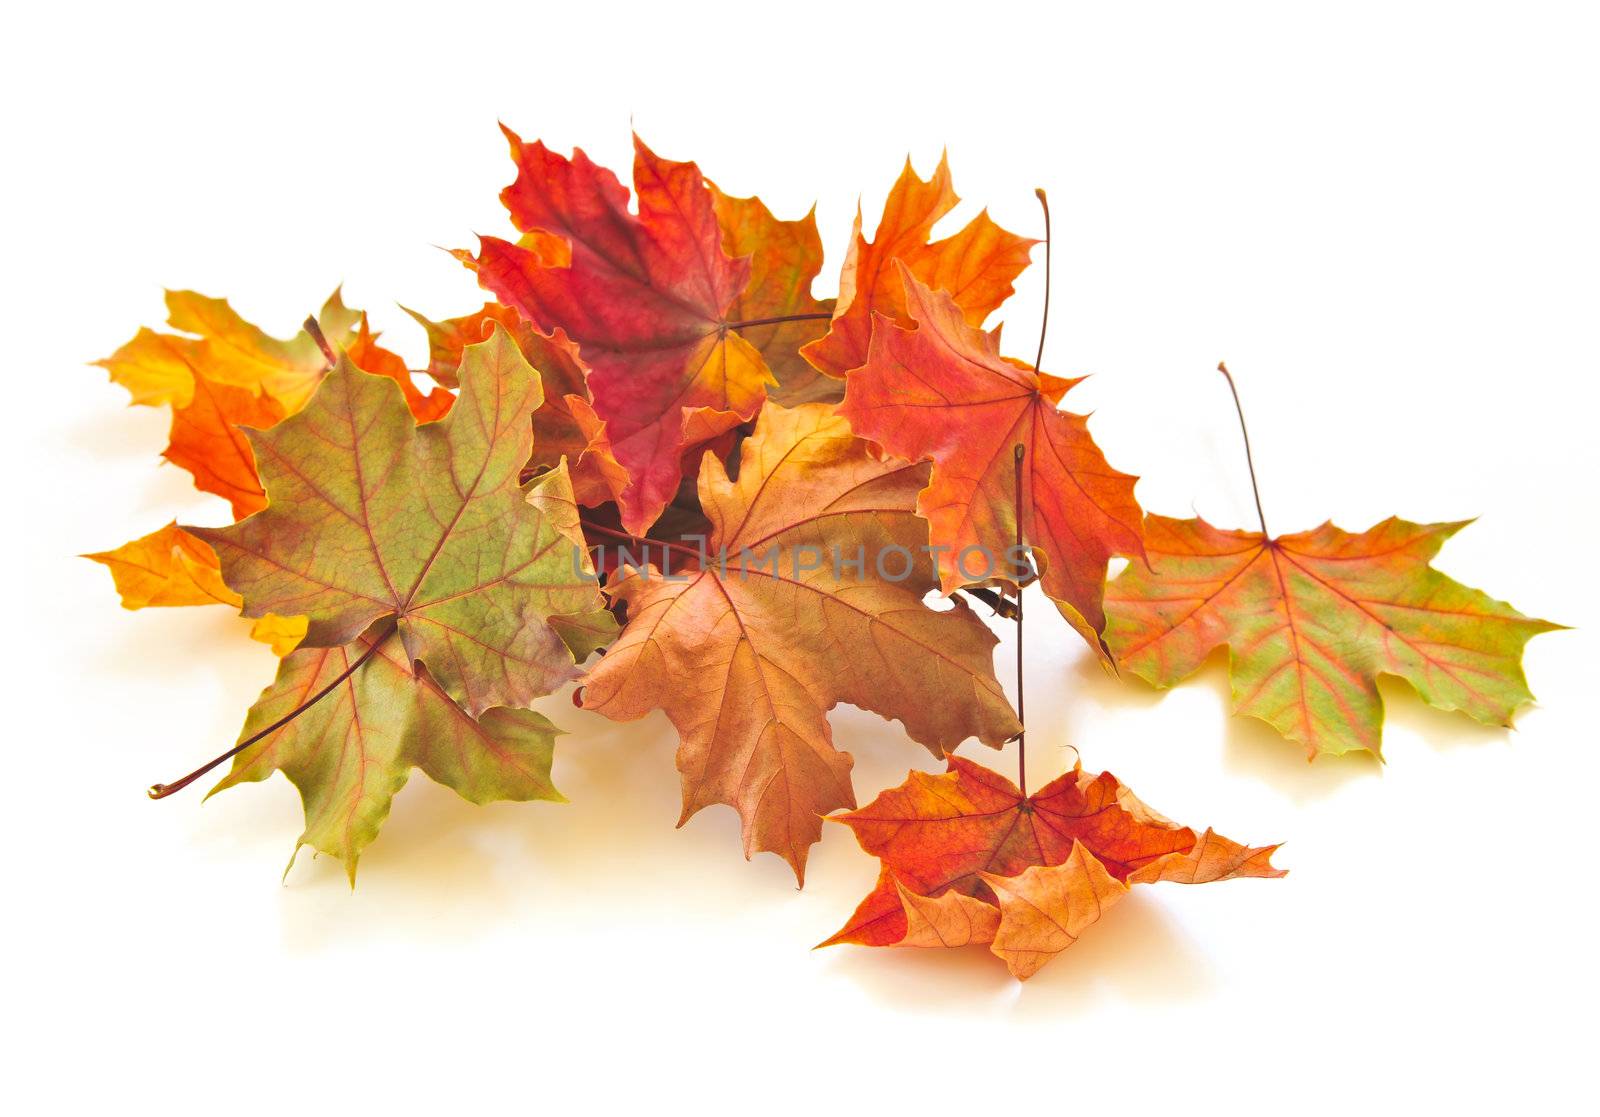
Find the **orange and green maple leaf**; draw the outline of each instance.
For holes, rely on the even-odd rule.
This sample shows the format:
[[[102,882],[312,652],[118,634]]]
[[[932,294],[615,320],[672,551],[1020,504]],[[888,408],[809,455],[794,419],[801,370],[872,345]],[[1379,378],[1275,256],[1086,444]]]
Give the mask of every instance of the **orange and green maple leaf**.
[[[394,380],[362,372],[344,356],[304,409],[270,429],[250,434],[269,498],[265,509],[230,527],[187,529],[217,550],[226,584],[242,596],[245,616],[302,615],[308,618],[304,647],[348,646],[381,619],[393,617],[407,655],[426,664],[433,679],[474,717],[494,706],[524,707],[575,676],[575,667],[613,628],[585,554],[567,474],[560,467],[524,491],[519,477],[534,448],[530,416],[543,399],[539,380],[505,330],[497,329],[486,342],[466,348],[459,398],[444,419],[418,426]]]
[[[607,591],[627,606],[628,626],[584,680],[583,705],[614,719],[631,720],[662,708],[678,730],[685,819],[709,804],[730,804],[741,814],[746,855],[765,849],[785,857],[802,880],[807,851],[820,837],[822,814],[855,802],[850,776],[852,757],[835,749],[827,713],[841,701],[902,721],[909,735],[939,756],[971,736],[997,747],[1020,728],[993,672],[994,636],[962,601],[942,613],[923,604],[923,595],[937,584],[926,551],[926,524],[913,511],[928,467],[879,456],[824,404],[788,409],[768,403],[742,453],[736,481],[712,453],[704,456],[699,477],[699,499],[712,527],[705,563],[687,559],[670,581],[651,569],[614,578]]]
[[[1403,678],[1434,707],[1461,711],[1484,723],[1508,726],[1518,708],[1532,700],[1520,662],[1528,639],[1562,626],[1530,618],[1430,566],[1444,542],[1466,523],[1415,524],[1393,517],[1357,534],[1326,524],[1312,531],[1270,538],[1263,532],[1218,529],[1200,519],[1179,520],[1151,514],[1144,525],[1148,565],[1134,562],[1108,587],[1106,640],[1122,666],[1155,686],[1168,687],[1196,672],[1213,650],[1227,645],[1235,713],[1261,718],[1311,755],[1380,749],[1383,708],[1376,681],[1381,674]]]
[[[326,355],[308,332],[286,341],[273,338],[240,317],[226,302],[187,291],[168,291],[169,324],[196,336],[142,330],[111,357],[97,363],[140,404],[172,408],[169,443],[163,457],[191,474],[197,489],[226,498],[236,520],[265,508],[266,498],[246,429],[268,429],[304,404],[329,367]],[[172,524],[113,550],[87,556],[109,567],[125,609],[219,603],[237,607],[240,599],[223,585],[215,554],[208,545]],[[360,368],[396,380],[418,421],[437,419],[448,409],[454,397],[442,388],[425,395],[416,388],[402,359],[378,345],[364,313],[346,309],[337,290],[316,318],[329,344],[343,348]],[[295,647],[305,631],[305,618],[271,614],[256,619],[250,634],[282,656]]]
[[[1140,801],[1111,774],[1073,770],[1028,797],[997,772],[952,755],[946,774],[911,772],[903,785],[887,790],[866,806],[831,818],[851,828],[862,848],[882,861],[879,881],[844,926],[822,945],[947,946],[986,943],[1024,980],[1072,943],[1135,883],[1204,883],[1240,877],[1275,877],[1285,875],[1269,863],[1276,846],[1248,848],[1208,830],[1201,834],[1162,817]]]
[[[917,509],[928,521],[944,590],[1012,574],[1003,560],[1019,535],[1039,559],[1041,587],[1097,652],[1105,622],[1102,602],[1108,561],[1115,555],[1141,555],[1141,512],[1133,494],[1135,478],[1111,468],[1089,433],[1085,417],[1058,409],[1062,396],[1078,382],[1057,378],[999,356],[997,337],[972,326],[951,296],[931,289],[900,262],[905,326],[879,316],[864,365],[850,373],[841,412],[855,432],[903,458],[933,461],[931,478]],[[1024,448],[1019,495],[1014,450]]]

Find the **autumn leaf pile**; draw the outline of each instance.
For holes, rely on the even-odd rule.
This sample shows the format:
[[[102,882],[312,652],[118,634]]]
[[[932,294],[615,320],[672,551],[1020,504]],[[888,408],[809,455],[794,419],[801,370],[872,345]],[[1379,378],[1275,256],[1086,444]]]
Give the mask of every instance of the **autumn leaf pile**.
[[[1015,615],[1032,583],[1107,666],[1164,688],[1194,673],[1216,647],[1229,647],[1237,712],[1262,719],[1314,754],[1380,748],[1379,674],[1405,677],[1428,703],[1502,725],[1530,698],[1519,663],[1526,640],[1553,627],[1451,580],[1429,564],[1457,525],[1387,521],[1359,534],[1326,526],[1280,537],[1143,513],[1132,476],[1106,462],[1083,417],[1063,407],[1076,381],[1001,354],[998,330],[986,330],[1038,245],[981,215],[940,241],[931,230],[958,203],[945,162],[925,181],[907,163],[869,237],[858,213],[832,300],[813,296],[824,255],[814,218],[778,219],[757,199],[725,195],[692,163],[664,160],[636,139],[632,191],[578,150],[569,158],[507,132],[517,177],[501,196],[518,235],[452,253],[493,298],[474,314],[423,323],[430,344],[427,369],[413,371],[336,292],[291,340],[269,337],[216,298],[169,292],[167,333],[146,329],[100,364],[137,404],[171,409],[167,459],[229,505],[233,522],[217,527],[166,526],[92,558],[109,568],[125,608],[219,604],[241,611],[282,664],[246,718],[220,789],[283,772],[302,793],[306,824],[298,843],[343,859],[351,876],[414,767],[474,802],[562,798],[549,777],[558,728],[536,705],[574,680],[582,707],[621,721],[662,709],[677,731],[684,819],[714,803],[739,812],[746,854],[776,852],[800,878],[828,817],[847,826],[882,866],[878,885],[829,943],[937,946],[985,943],[1024,979],[1075,940],[1134,884],[1277,876],[1271,853],[1163,819],[1112,776],[1073,770],[1033,793],[954,752],[969,739],[1000,749],[1024,729],[995,672],[993,619]],[[881,714],[949,767],[941,776],[918,771],[862,808],[828,714],[841,701]]]

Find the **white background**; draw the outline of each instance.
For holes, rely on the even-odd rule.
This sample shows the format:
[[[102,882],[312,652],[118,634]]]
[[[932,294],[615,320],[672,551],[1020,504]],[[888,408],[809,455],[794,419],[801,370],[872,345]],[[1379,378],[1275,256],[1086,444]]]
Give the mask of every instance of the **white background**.
[[[1592,1101],[1596,763],[1595,422],[1600,242],[1595,15],[1583,6],[1141,5],[1100,11],[984,5],[518,5],[339,15],[321,6],[34,5],[6,15],[3,203],[6,523],[5,759],[4,1090],[28,1112],[100,1107],[293,1112],[914,1110],[1017,1107],[1253,1113],[1426,1105],[1463,1113]],[[986,204],[1008,228],[1037,233],[1036,185],[1055,202],[1056,271],[1048,370],[1096,375],[1069,397],[1151,510],[1250,525],[1249,483],[1218,358],[1239,377],[1273,529],[1480,516],[1441,556],[1445,572],[1576,630],[1534,640],[1526,664],[1539,700],[1512,734],[1431,710],[1390,682],[1385,766],[1361,756],[1312,764],[1262,725],[1227,718],[1221,665],[1165,695],[1102,678],[1058,619],[1035,607],[1028,637],[1031,767],[1053,776],[1077,748],[1169,816],[1255,843],[1282,839],[1286,881],[1143,889],[1025,987],[987,953],[808,948],[840,925],[876,871],[843,828],[830,827],[801,893],[778,858],[741,859],[734,813],[714,808],[676,832],[675,734],[661,715],[623,727],[548,700],[565,729],[555,775],[573,804],[472,807],[417,775],[349,890],[339,864],[306,857],[279,883],[300,822],[286,781],[151,804],[143,790],[226,747],[275,663],[223,609],[120,611],[104,570],[78,558],[179,519],[222,523],[227,510],[157,459],[167,423],[85,365],[162,317],[162,285],[218,294],[283,336],[338,283],[415,365],[426,348],[397,301],[443,317],[479,303],[472,277],[435,248],[510,229],[495,195],[513,176],[495,120],[626,170],[630,120],[656,150],[795,217],[815,199],[830,255],[818,293],[831,293],[858,193],[871,221],[907,152],[925,174],[947,144],[965,219]],[[929,758],[885,721],[847,709],[833,719],[863,801]],[[1010,350],[1031,356],[1043,284],[1037,264],[1005,311]]]

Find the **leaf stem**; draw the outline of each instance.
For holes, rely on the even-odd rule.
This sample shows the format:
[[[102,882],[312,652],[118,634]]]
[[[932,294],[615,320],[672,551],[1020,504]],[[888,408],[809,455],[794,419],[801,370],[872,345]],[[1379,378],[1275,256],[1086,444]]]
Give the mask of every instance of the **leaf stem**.
[[[689,547],[667,541],[638,536],[589,521],[580,519],[583,528],[621,541],[630,542],[647,546],[656,546],[668,551],[682,554],[699,561],[702,557],[701,553]]]
[[[1034,197],[1038,197],[1038,203],[1045,211],[1045,310],[1038,320],[1038,355],[1034,359],[1034,370],[1036,374],[1045,359],[1045,331],[1050,325],[1050,198],[1045,198],[1045,187],[1038,187],[1034,192]]]
[[[1227,380],[1234,401],[1240,424],[1255,502],[1262,533],[1267,538],[1271,538],[1266,523],[1255,470],[1248,431],[1239,396],[1235,382],[1224,362],[1218,362],[1218,370]]]
[[[814,320],[825,320],[833,318],[833,313],[826,311],[773,316],[724,323],[726,328],[737,329],[765,325]]]
[[[1018,746],[1018,785],[1023,799],[1027,800],[1026,746],[1024,676],[1024,623],[1023,594],[1030,570],[1025,559],[1023,521],[1025,488],[1024,475],[1025,444],[1019,443],[1014,446],[1014,493],[1015,547],[1021,569],[1018,573],[1014,617],[1016,624],[1016,675],[1017,717],[1023,728],[1015,738]],[[1051,265],[1051,243],[1050,212],[1046,193],[1043,188],[1036,188],[1035,194],[1043,210],[1045,229],[1045,286],[1038,347],[1034,368],[1037,373],[1041,367],[1047,332],[1050,299]]]
[[[302,328],[313,338],[323,353],[330,367],[336,364],[337,359],[334,351],[328,341],[315,316],[308,316]]]
[[[1019,787],[1023,800],[1027,799],[1024,684],[1024,656],[1023,577],[1019,577],[1015,599],[1016,643],[1016,688],[1018,721],[1024,726],[1017,736],[1018,755]],[[1023,493],[1023,464],[1026,453],[1025,446],[1019,443],[1014,447],[1014,476],[1016,515],[1015,520],[1015,540],[1018,556],[1022,554],[1023,536],[1021,513]]]
[[[968,586],[959,588],[960,592],[985,603],[998,615],[1014,621],[1017,616],[1017,606],[1015,601],[993,590],[977,586]]]
[[[283,728],[335,690],[356,672],[398,629],[392,617],[389,627],[345,670],[327,686],[286,715],[189,774],[172,783],[151,785],[147,793],[151,799],[162,799],[180,791],[247,748]]]

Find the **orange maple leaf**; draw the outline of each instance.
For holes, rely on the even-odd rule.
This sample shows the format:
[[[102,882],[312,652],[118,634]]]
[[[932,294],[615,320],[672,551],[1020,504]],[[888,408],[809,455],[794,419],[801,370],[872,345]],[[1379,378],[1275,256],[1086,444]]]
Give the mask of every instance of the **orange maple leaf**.
[[[840,379],[866,361],[875,314],[906,325],[905,289],[893,264],[898,261],[929,287],[949,293],[970,325],[977,327],[1013,293],[1013,282],[1028,265],[1030,250],[1037,241],[1008,232],[982,212],[957,233],[939,242],[927,243],[934,224],[958,204],[946,159],[943,155],[931,180],[918,179],[909,159],[889,194],[872,242],[864,238],[859,206],[833,319],[826,336],[806,346],[801,353],[821,372]]]
[[[167,526],[113,550],[83,555],[109,568],[123,607],[132,611],[148,607],[174,607],[221,604],[238,610],[243,600],[222,581],[219,561],[212,547],[171,522]],[[250,638],[268,644],[280,658],[296,648],[306,631],[307,618],[268,614],[252,621]]]
[[[1269,863],[1276,846],[1249,848],[1207,830],[1202,836],[1153,812],[1109,773],[1085,773],[1079,766],[1028,797],[1002,775],[957,756],[949,758],[949,771],[938,775],[912,771],[904,784],[884,792],[865,807],[830,818],[852,828],[860,845],[883,862],[879,881],[842,929],[821,945],[848,943],[876,946],[953,946],[986,941],[1019,978],[1026,978],[1072,942],[1134,883],[1169,881],[1201,883],[1246,876],[1273,877],[1285,875]]]
[[[378,334],[370,329],[367,314],[362,312],[356,336],[345,349],[354,364],[364,371],[392,379],[399,385],[408,407],[418,423],[432,422],[441,418],[449,411],[456,397],[444,387],[436,387],[426,394],[417,387],[403,358],[377,344]]]
[[[160,333],[145,328],[109,358],[96,362],[129,391],[135,403],[173,408],[170,441],[163,457],[191,473],[197,488],[228,500],[236,520],[260,510],[267,504],[253,452],[242,428],[267,429],[304,406],[332,363],[315,338],[303,330],[291,340],[274,339],[240,317],[226,302],[189,291],[168,291],[169,324],[196,336]],[[439,388],[425,396],[416,388],[402,358],[380,347],[364,313],[345,308],[337,291],[318,314],[319,328],[330,347],[346,350],[361,369],[397,380],[417,421],[432,421],[447,411],[454,397]]]

